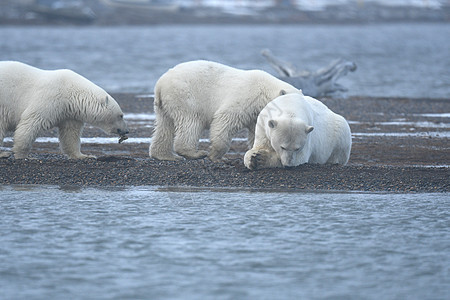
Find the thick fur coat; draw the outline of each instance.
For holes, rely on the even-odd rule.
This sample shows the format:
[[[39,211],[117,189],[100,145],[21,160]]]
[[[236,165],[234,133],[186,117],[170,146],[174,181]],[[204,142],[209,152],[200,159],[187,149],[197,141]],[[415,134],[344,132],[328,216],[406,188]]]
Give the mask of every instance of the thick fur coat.
[[[349,159],[352,142],[350,128],[346,120],[341,116],[333,112],[321,102],[313,98],[296,94],[289,94],[280,96],[268,104],[261,112],[258,117],[256,126],[255,141],[252,149],[247,152],[244,157],[244,164],[250,169],[296,166],[306,163],[331,164],[346,164]]]
[[[33,142],[44,131],[58,126],[60,146],[63,152],[71,158],[83,158],[88,157],[80,152],[80,136],[85,123],[98,127],[108,133],[122,135],[126,134],[128,130],[123,118],[123,112],[115,100],[102,89],[82,76],[70,70],[62,70],[46,71],[19,62],[3,61],[0,65],[0,144],[8,132],[14,132],[14,142],[13,151],[15,158],[26,158],[30,152]],[[8,152],[2,152],[0,156],[7,156]]]
[[[220,160],[230,147],[232,137],[241,129],[248,128],[249,132],[249,142],[253,143],[256,120],[259,113],[267,103],[276,98],[282,90],[292,93],[301,93],[301,91],[263,71],[257,70],[241,70],[210,61],[191,61],[176,66],[163,74],[156,84],[154,108],[156,113],[156,126],[149,152],[151,157],[161,160],[178,160],[184,157],[190,159],[198,159],[207,156],[214,161]],[[211,147],[209,152],[198,150],[199,140],[203,130],[210,128],[210,135]]]

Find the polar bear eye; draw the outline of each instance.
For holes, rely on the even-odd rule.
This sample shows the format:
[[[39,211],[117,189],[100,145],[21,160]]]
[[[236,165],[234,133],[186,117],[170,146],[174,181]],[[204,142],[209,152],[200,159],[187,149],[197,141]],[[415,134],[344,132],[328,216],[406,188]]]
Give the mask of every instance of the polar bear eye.
[[[124,115],[122,113],[120,116],[120,119],[123,119],[124,117]]]
[[[287,151],[296,152],[300,150],[302,148],[297,148],[289,150],[289,149],[283,146],[280,146],[281,149],[285,151]]]

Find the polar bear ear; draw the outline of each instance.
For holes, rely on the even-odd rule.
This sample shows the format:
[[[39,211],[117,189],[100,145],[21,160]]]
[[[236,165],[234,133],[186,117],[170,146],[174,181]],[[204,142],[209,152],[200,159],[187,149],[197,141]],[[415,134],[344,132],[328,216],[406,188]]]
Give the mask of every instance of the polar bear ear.
[[[279,94],[280,96],[285,95],[288,93],[284,90],[281,90]]]
[[[307,134],[311,132],[312,130],[313,132],[314,127],[312,126],[307,126],[307,129],[306,127],[305,131]]]
[[[268,126],[271,128],[275,128],[277,125],[277,121],[273,120],[269,120],[268,122]]]

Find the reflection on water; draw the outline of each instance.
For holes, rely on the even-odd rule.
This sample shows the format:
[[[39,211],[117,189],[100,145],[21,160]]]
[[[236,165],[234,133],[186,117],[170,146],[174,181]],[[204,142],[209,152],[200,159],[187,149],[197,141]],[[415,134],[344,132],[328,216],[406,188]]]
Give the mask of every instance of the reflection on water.
[[[84,189],[73,187],[6,186],[0,188],[0,283],[3,299],[155,299],[159,298],[198,299],[231,299],[242,298],[265,299],[312,299],[335,298],[352,299],[444,299],[449,291],[448,269],[450,240],[449,235],[450,222],[448,194],[298,193],[269,193],[231,189],[155,188],[151,187]]]

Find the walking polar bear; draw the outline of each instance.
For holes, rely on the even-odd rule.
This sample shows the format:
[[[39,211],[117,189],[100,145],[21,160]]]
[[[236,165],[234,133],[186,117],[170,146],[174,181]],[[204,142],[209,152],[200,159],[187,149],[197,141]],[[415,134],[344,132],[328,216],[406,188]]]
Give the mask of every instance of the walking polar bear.
[[[318,100],[298,94],[289,94],[278,97],[267,105],[258,116],[253,148],[245,153],[244,160],[245,166],[250,169],[297,166],[304,163],[333,164],[346,164],[349,159],[352,141],[349,125],[343,117],[333,112]]]
[[[219,161],[230,148],[232,138],[240,129],[248,128],[250,146],[253,142],[256,120],[259,113],[268,103],[279,95],[281,90],[291,93],[301,93],[301,91],[263,71],[257,70],[241,70],[210,61],[192,61],[179,64],[162,75],[155,86],[155,95],[154,108],[156,115],[156,125],[149,151],[151,157],[161,160],[179,160],[183,157],[190,159],[199,159],[207,156],[213,161]],[[203,131],[210,128],[210,139],[211,143],[210,152],[198,150],[199,139]]]
[[[59,129],[59,138],[61,149],[69,158],[80,159],[88,157],[80,152],[80,136],[85,123],[89,123],[100,128],[108,133],[124,136],[129,132],[123,118],[123,113],[117,102],[101,88],[75,72],[68,70],[45,71],[19,62],[5,61],[0,63],[0,147],[7,132],[14,131],[14,140],[13,151],[15,158],[27,158],[33,143],[39,134],[46,130],[56,127]],[[0,156],[7,157],[10,153],[1,151]]]

